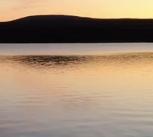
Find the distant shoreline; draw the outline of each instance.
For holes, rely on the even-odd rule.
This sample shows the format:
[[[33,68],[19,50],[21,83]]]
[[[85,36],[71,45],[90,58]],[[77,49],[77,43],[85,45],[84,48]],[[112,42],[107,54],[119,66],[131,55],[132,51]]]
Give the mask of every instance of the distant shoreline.
[[[31,16],[7,22],[0,22],[0,43],[153,43],[153,19],[101,19],[87,18],[74,16],[52,15],[40,16]]]

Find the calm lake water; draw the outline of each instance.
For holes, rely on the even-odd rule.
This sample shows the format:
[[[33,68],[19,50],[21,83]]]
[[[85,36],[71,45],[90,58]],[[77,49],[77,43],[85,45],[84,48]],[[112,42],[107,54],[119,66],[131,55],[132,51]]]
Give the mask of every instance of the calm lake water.
[[[61,48],[64,52],[55,48],[58,45],[44,45],[44,48],[48,46],[47,50],[43,49],[39,44],[37,50],[36,45],[5,45],[0,44],[0,50],[3,54],[0,58],[0,137],[152,137],[153,135],[153,44],[125,44],[117,46],[117,44],[109,44],[109,48],[102,44],[103,48],[98,44],[93,53],[91,45],[84,45],[76,50],[75,43],[67,52],[68,48]],[[66,55],[52,55],[54,53],[66,53]],[[74,55],[67,55],[68,53],[72,53]],[[85,55],[91,53],[91,56]],[[23,50],[20,46],[23,46]],[[37,54],[43,54],[41,56]],[[66,46],[66,44],[61,46]]]

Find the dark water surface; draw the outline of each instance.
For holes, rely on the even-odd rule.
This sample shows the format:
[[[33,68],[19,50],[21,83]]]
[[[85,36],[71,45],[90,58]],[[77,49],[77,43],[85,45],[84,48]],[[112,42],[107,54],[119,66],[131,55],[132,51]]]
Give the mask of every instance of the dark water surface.
[[[0,137],[152,137],[153,135],[153,52],[144,52],[142,53],[122,53],[97,56],[1,56],[0,59]]]

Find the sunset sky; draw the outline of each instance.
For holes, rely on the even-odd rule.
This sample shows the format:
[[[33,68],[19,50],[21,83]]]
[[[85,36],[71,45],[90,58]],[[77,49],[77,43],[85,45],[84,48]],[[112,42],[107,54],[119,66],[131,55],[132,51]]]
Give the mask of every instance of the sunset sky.
[[[57,14],[72,15],[83,16],[99,18],[153,18],[153,0],[0,0],[0,21],[4,21],[11,20],[22,17],[32,15]]]

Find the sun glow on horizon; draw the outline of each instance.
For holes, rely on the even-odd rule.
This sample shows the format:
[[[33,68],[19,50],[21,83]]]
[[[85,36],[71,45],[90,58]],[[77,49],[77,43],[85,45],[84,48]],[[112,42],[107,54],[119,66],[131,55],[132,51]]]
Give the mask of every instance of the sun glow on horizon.
[[[36,15],[53,15],[57,14],[60,15],[70,15],[83,16],[97,18],[153,18],[153,1],[151,0],[125,0],[127,1],[121,0],[82,0],[53,0],[10,0],[0,0],[0,21],[6,21],[15,19],[27,16]]]

